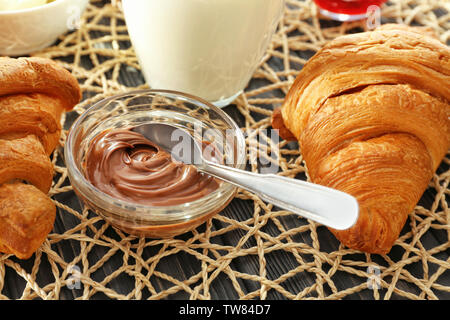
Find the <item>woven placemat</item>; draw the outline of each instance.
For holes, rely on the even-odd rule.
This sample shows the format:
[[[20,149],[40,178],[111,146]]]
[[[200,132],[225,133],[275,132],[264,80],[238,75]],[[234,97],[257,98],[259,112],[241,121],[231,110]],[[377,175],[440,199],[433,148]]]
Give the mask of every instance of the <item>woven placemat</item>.
[[[78,299],[90,299],[98,296],[116,299],[172,299],[180,296],[192,299],[212,299],[211,291],[225,278],[234,292],[229,295],[241,299],[269,299],[274,296],[289,299],[337,299],[358,297],[362,293],[372,299],[450,299],[450,212],[448,205],[450,173],[448,155],[430,182],[425,207],[420,203],[410,215],[406,226],[389,255],[369,255],[345,248],[336,241],[330,245],[323,241],[332,241],[327,228],[282,211],[277,211],[250,193],[239,191],[237,198],[252,203],[254,210],[252,215],[238,219],[232,218],[224,211],[190,234],[167,240],[137,238],[115,230],[96,215],[76,203],[59,147],[52,156],[56,174],[50,194],[57,205],[58,213],[54,230],[32,259],[21,261],[10,255],[0,255],[0,299],[62,299],[68,295]],[[263,62],[255,74],[250,87],[231,105],[242,119],[242,130],[246,133],[249,148],[262,141],[269,146],[270,159],[276,159],[282,175],[292,177],[307,175],[298,146],[282,142],[277,146],[265,133],[270,127],[270,116],[273,108],[279,106],[298,72],[309,57],[328,41],[342,34],[368,29],[366,22],[337,23],[320,18],[312,1],[287,0],[284,17]],[[60,38],[57,44],[34,55],[58,60],[78,78],[84,92],[84,98],[74,111],[65,116],[65,130],[60,141],[63,147],[69,124],[91,104],[105,97],[121,92],[144,87],[138,63],[131,47],[119,2],[92,0],[76,29]],[[382,21],[431,26],[447,45],[450,38],[450,2],[438,0],[391,0],[382,9]],[[199,261],[184,280],[159,269],[159,263],[181,255],[189,255]],[[290,258],[290,270],[274,277],[272,253],[281,252]],[[251,261],[257,265],[257,273],[247,273],[234,269],[234,263]],[[313,276],[313,283],[299,285],[298,291],[284,285],[306,275]],[[217,239],[230,233],[239,235],[235,243],[223,243]],[[133,283],[133,287],[117,290],[113,283],[123,279]],[[251,170],[258,171],[258,165],[249,158]],[[244,282],[252,282],[256,289],[248,290]],[[267,232],[266,227],[269,223],[278,232]],[[71,256],[65,253],[67,247],[77,254]],[[164,291],[156,284],[164,283]]]

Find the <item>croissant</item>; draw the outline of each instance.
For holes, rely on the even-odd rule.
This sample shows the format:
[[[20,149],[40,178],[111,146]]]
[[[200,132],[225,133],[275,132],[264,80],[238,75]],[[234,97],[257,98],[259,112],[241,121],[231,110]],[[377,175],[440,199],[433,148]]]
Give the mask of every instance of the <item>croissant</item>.
[[[71,109],[81,100],[81,92],[77,80],[68,71],[49,59],[37,58],[15,58],[2,57],[0,61],[0,252],[13,254],[21,259],[27,259],[39,248],[53,227],[57,208],[47,195],[51,187],[53,178],[53,166],[49,156],[59,143],[61,128],[60,120],[62,113]]]
[[[401,25],[389,24],[372,31],[338,37],[327,44],[306,63],[291,87],[282,106],[272,114],[272,126],[279,129],[280,136],[288,140],[297,140],[310,177],[311,181],[349,193],[357,198],[360,208],[359,216],[355,225],[346,230],[329,230],[347,247],[365,252],[383,254],[388,253],[399,236],[408,216],[412,212],[450,146],[450,50],[426,29]]]

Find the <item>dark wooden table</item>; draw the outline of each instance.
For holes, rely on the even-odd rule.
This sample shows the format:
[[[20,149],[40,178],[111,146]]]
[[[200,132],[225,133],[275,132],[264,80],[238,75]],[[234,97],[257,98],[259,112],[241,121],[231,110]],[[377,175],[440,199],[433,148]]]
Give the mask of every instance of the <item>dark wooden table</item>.
[[[194,256],[181,252],[158,262],[158,271],[172,276],[178,279],[187,279],[196,274],[201,267],[201,263]],[[276,279],[287,273],[298,265],[294,257],[282,251],[276,251],[265,256],[267,279]],[[254,213],[254,202],[235,198],[221,214],[236,220],[241,221],[251,218]],[[224,274],[220,274],[209,287],[211,299],[235,299],[239,298],[229,278]],[[302,272],[286,279],[282,284],[285,289],[295,294],[315,284],[317,276],[312,269],[310,272]],[[7,269],[4,279],[2,294],[13,299],[21,298],[26,283],[20,275]],[[123,264],[124,252],[118,251],[90,276],[93,281],[101,282]],[[231,262],[232,269],[244,274],[257,275],[261,272],[257,256],[246,255]],[[122,274],[106,284],[111,290],[126,295],[135,288],[135,278],[126,274]],[[53,232],[59,234],[77,226],[79,220],[59,208]],[[79,254],[81,249],[76,240],[70,241],[58,242],[55,249],[64,260],[71,261]],[[339,290],[356,286],[365,281],[355,274],[337,271],[333,279]],[[318,232],[322,252],[331,252],[339,249],[339,243],[327,229],[321,227]],[[55,281],[51,268],[44,255],[35,281],[43,287]],[[131,88],[145,84],[141,74],[124,69],[120,70],[120,83]],[[446,231],[430,230],[421,241],[430,246],[448,241]],[[55,195],[55,199],[81,212],[82,208],[78,198],[71,192]],[[216,238],[217,243],[235,245],[245,234],[245,230],[237,230]],[[59,299],[74,299],[83,296],[83,287],[71,289],[61,287]],[[109,250],[101,246],[94,246],[88,256],[90,265],[102,259]],[[240,126],[245,126],[245,119],[234,104],[223,108]],[[260,288],[261,284],[253,280],[239,279],[239,284],[245,293],[256,291]],[[168,289],[172,284],[154,276],[150,281],[157,292]],[[374,299],[374,294],[370,289],[345,296],[345,299]],[[430,190],[423,195],[420,204],[425,207],[430,207],[435,199],[435,194]],[[147,259],[159,251],[163,245],[145,247],[141,257]],[[398,286],[403,290],[417,294],[421,291],[416,285],[401,281]],[[10,258],[28,272],[33,272],[34,260],[21,261]],[[280,232],[275,225],[268,223],[263,231],[275,237]],[[284,295],[276,290],[268,290],[267,299],[287,299]],[[423,274],[423,269],[419,263],[405,268],[414,275]],[[274,70],[283,70],[283,60],[272,58],[269,62]],[[166,299],[186,299],[190,296],[182,290],[171,295]],[[293,228],[306,223],[296,219],[286,220],[286,228]],[[450,272],[446,271],[439,278],[442,285],[450,286]],[[401,260],[402,249],[396,248],[389,255],[393,261]],[[311,244],[312,239],[304,233],[293,238],[297,241]],[[247,91],[259,88],[262,80],[254,79],[249,83]],[[113,228],[109,228],[103,233],[112,239],[120,240]],[[69,114],[65,125],[67,130],[78,114],[74,112]],[[295,52],[300,58],[307,59],[313,55],[312,51]],[[441,299],[450,299],[450,293],[437,290],[436,295]],[[90,299],[106,299],[110,298],[106,293],[98,292]],[[366,259],[364,254],[354,254],[347,257],[356,261]],[[219,220],[213,220],[212,228],[218,231],[223,225]],[[439,253],[439,259],[449,262],[449,252]],[[82,64],[88,67],[92,64],[88,57],[82,57]],[[283,97],[282,91],[272,91],[269,96]],[[244,248],[254,246],[256,239],[250,238]],[[339,23],[322,20],[323,26],[339,25]],[[130,48],[130,43],[125,41],[120,43],[122,49]],[[384,260],[374,255],[371,260],[383,264]],[[438,172],[448,171],[448,165],[443,164]],[[150,297],[151,293],[143,290],[142,299]],[[314,256],[302,256],[307,261],[314,261]],[[324,285],[325,294],[332,294],[331,289]],[[187,239],[192,235],[181,235],[179,239]],[[404,299],[393,293],[392,299]],[[264,105],[265,108],[272,109],[274,105]],[[406,225],[403,233],[409,231],[410,227]],[[90,230],[86,230],[86,234],[94,237]],[[135,245],[140,239],[135,239],[130,242]],[[323,266],[323,270],[329,270],[332,266]],[[93,95],[85,93],[85,100]],[[96,225],[100,228],[103,222],[99,221]],[[90,212],[88,217],[94,217],[95,213]],[[205,226],[200,226],[199,231],[204,230]],[[430,265],[430,272],[436,266]],[[384,290],[380,289],[381,298]],[[292,148],[297,148],[295,143]]]

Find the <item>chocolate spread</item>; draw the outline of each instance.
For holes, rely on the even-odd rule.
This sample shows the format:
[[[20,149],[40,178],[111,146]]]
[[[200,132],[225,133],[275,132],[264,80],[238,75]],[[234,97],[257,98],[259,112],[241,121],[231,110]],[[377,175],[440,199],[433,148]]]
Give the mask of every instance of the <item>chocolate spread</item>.
[[[131,127],[124,129],[112,129],[104,131],[94,138],[88,151],[86,159],[86,174],[91,183],[100,190],[115,198],[143,205],[158,206],[176,205],[186,203],[201,198],[219,188],[219,182],[211,176],[200,172],[192,165],[187,165],[172,158],[170,154],[162,149],[139,133],[131,131]]]

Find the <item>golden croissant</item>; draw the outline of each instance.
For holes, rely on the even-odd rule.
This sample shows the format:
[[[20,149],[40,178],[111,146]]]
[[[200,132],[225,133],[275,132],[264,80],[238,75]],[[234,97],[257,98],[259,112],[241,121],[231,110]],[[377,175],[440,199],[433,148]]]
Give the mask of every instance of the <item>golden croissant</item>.
[[[338,37],[327,44],[306,63],[290,89],[281,108],[274,111],[272,118],[272,127],[280,129],[280,135],[286,139],[298,141],[310,178],[313,182],[346,192],[356,197],[360,207],[359,217],[354,226],[346,230],[329,230],[347,247],[366,252],[384,254],[390,251],[407,219],[408,214],[412,212],[450,146],[450,49],[430,34],[429,30],[418,27],[390,24],[372,31]]]
[[[56,211],[56,207],[47,195],[52,185],[53,169],[49,156],[59,143],[61,129],[60,118],[62,113],[73,108],[81,98],[80,88],[76,79],[66,70],[51,60],[40,58],[15,58],[2,57],[0,61],[0,252],[11,253],[22,259],[29,258],[41,245],[53,227]]]

